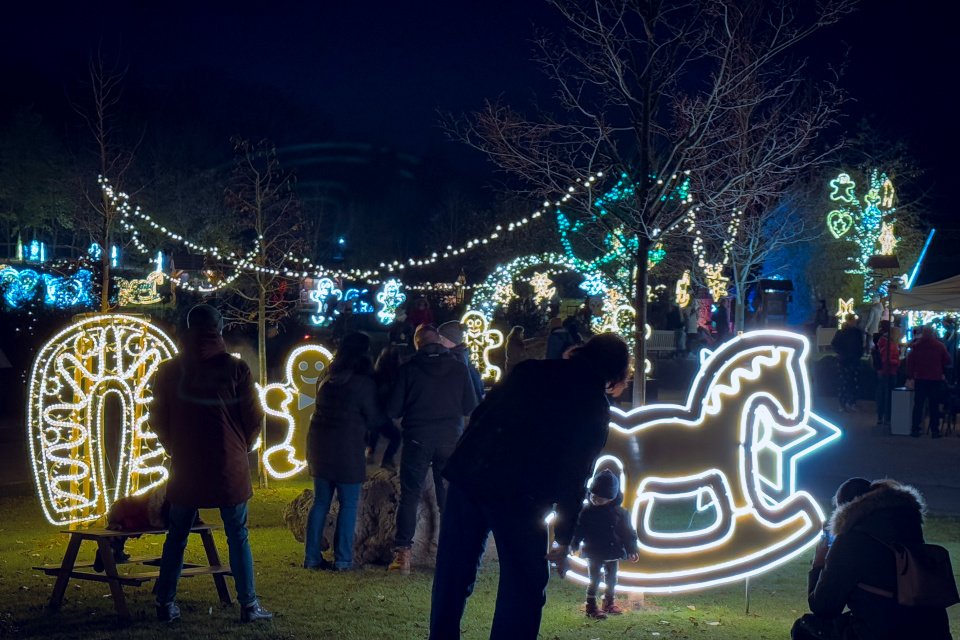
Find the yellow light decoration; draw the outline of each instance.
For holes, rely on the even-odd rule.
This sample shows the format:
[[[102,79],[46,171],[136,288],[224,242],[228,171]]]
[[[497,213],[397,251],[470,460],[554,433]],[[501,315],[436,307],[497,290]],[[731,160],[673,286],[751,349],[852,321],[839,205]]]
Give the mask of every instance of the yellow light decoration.
[[[157,289],[163,283],[165,276],[161,271],[153,271],[144,279],[127,280],[122,278],[115,278],[118,285],[118,301],[121,306],[129,306],[146,305],[159,303],[162,299]]]
[[[617,590],[659,593],[690,591],[746,579],[789,561],[819,541],[825,517],[815,498],[798,486],[797,461],[841,436],[838,428],[812,412],[808,369],[809,344],[805,336],[781,331],[767,330],[743,333],[705,356],[684,405],[649,405],[625,412],[613,407],[607,444],[596,464],[596,471],[606,467],[619,474],[626,507],[638,532],[641,560],[640,569],[621,567]],[[702,523],[695,529],[658,527],[658,509],[685,507]],[[586,560],[572,556],[567,578],[587,583]]]
[[[849,300],[838,299],[838,309],[836,316],[842,323],[848,314],[852,314],[856,315],[854,308],[855,303],[854,298],[847,299]]]
[[[477,368],[483,380],[499,381],[502,373],[500,368],[490,363],[489,356],[490,351],[503,345],[503,335],[501,331],[494,329],[488,329],[487,320],[480,311],[470,310],[465,313],[460,320],[465,329],[463,338],[470,355],[471,360]]]
[[[675,299],[676,303],[680,308],[684,308],[688,306],[691,300],[690,292],[691,282],[690,270],[686,270],[681,278],[676,285],[676,294]]]
[[[556,296],[556,288],[552,287],[553,282],[550,278],[548,273],[542,273],[538,272],[530,279],[530,283],[534,291],[534,302],[538,305],[545,301],[549,301]]]
[[[323,370],[333,361],[333,355],[324,346],[313,344],[297,346],[288,356],[285,365],[286,379],[280,383],[271,383],[258,388],[261,405],[267,415],[280,420],[285,424],[284,438],[280,443],[264,449],[262,457],[265,470],[272,478],[283,479],[298,474],[306,468],[306,438],[316,399],[317,383]]]
[[[895,249],[897,245],[898,241],[894,233],[892,224],[883,223],[878,240],[881,246],[881,255],[893,255]]]
[[[710,291],[713,298],[714,302],[718,302],[729,294],[727,286],[729,279],[723,275],[723,264],[704,264],[703,269],[707,282],[707,286]]]
[[[34,477],[45,516],[51,524],[62,525],[93,521],[105,516],[112,503],[119,498],[141,494],[167,481],[167,472],[163,465],[167,455],[149,426],[150,383],[159,364],[177,354],[177,348],[168,335],[145,319],[127,315],[106,314],[81,317],[44,344],[34,362],[30,376],[27,415],[28,440]],[[111,394],[119,401],[121,419],[117,460],[107,460],[105,406]],[[108,469],[116,469],[115,486],[108,486]]]

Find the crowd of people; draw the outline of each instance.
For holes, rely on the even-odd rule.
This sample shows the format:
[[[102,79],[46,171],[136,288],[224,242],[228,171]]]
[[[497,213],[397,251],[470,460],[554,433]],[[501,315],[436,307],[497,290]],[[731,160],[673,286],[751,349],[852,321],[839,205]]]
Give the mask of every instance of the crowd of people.
[[[370,454],[381,436],[389,441],[382,465],[390,467],[400,446],[400,494],[391,571],[408,575],[417,511],[427,476],[432,470],[441,520],[430,612],[430,639],[459,639],[461,622],[490,533],[496,541],[501,574],[490,638],[537,638],[551,562],[563,576],[569,554],[578,551],[589,567],[585,615],[598,619],[622,613],[614,599],[619,561],[639,561],[639,547],[616,475],[593,466],[608,437],[609,396],[621,393],[627,384],[630,356],[625,340],[608,332],[585,340],[560,322],[552,324],[547,360],[525,358],[519,326],[507,341],[508,373],[502,382],[486,392],[465,352],[460,324],[421,324],[414,333],[415,355],[403,363],[394,347],[385,349],[373,366],[370,337],[357,331],[343,336],[335,357],[318,382],[315,411],[308,433],[308,461],[315,497],[307,519],[303,567],[307,570],[347,571],[354,567],[353,546],[358,502]],[[258,602],[247,530],[247,501],[253,496],[247,453],[259,435],[262,417],[249,366],[225,352],[220,314],[210,305],[197,305],[188,313],[179,356],[161,365],[155,380],[152,426],[172,459],[169,484],[170,518],[156,591],[158,620],[171,623],[181,615],[175,599],[186,540],[200,508],[219,508],[223,520],[243,623],[267,620],[273,616]],[[797,621],[792,634],[795,639],[950,638],[944,606],[909,607],[889,601],[897,588],[891,544],[922,543],[923,501],[915,490],[894,482],[854,479],[842,485],[835,498],[836,509],[816,554],[810,576],[810,613]],[[320,553],[324,527],[333,499],[339,501],[331,563]],[[545,519],[552,511],[553,547],[549,549]],[[926,380],[926,369],[914,365],[915,381]],[[606,587],[602,602],[597,601],[601,581]]]

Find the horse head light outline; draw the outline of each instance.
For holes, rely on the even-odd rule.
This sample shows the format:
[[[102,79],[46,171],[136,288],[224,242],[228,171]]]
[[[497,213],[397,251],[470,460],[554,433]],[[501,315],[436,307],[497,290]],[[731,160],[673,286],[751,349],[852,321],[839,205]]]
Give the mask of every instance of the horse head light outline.
[[[840,430],[811,411],[810,384],[806,368],[809,346],[805,337],[784,331],[767,330],[744,333],[705,356],[684,405],[650,405],[624,412],[613,407],[607,445],[595,464],[597,470],[609,468],[621,477],[624,499],[639,537],[640,565],[620,570],[618,591],[667,592],[687,591],[741,580],[787,562],[818,541],[825,516],[811,494],[798,488],[797,461],[839,437]],[[585,560],[571,556],[570,579],[587,582]],[[665,519],[663,514],[684,506],[693,514],[688,524]]]

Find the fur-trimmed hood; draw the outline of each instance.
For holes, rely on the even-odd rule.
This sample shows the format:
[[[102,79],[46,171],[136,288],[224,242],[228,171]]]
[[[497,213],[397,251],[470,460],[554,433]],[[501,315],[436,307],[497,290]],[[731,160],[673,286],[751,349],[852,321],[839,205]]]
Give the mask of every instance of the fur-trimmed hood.
[[[841,506],[837,507],[832,516],[829,524],[830,530],[834,535],[849,532],[859,523],[881,510],[910,510],[918,513],[922,522],[927,510],[926,504],[918,490],[911,486],[887,479],[873,482],[870,491]]]

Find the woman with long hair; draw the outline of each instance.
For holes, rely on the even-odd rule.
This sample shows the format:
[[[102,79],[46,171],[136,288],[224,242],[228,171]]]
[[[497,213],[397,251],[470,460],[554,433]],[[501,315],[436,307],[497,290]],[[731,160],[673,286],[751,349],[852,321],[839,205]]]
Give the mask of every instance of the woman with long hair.
[[[366,452],[367,434],[371,426],[379,424],[383,417],[377,401],[377,391],[371,359],[369,355],[370,339],[366,334],[355,332],[345,336],[333,361],[318,383],[315,409],[307,437],[309,470],[314,482],[314,502],[307,519],[304,568],[311,569],[331,568],[321,555],[321,547],[326,519],[335,493],[340,504],[334,536],[334,561],[332,569],[342,571],[351,569],[353,565],[353,544],[357,507],[362,485],[366,478]]]

